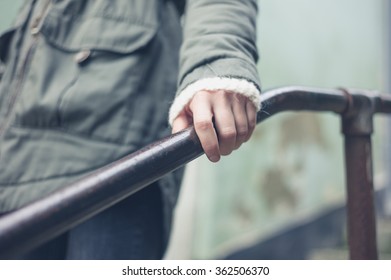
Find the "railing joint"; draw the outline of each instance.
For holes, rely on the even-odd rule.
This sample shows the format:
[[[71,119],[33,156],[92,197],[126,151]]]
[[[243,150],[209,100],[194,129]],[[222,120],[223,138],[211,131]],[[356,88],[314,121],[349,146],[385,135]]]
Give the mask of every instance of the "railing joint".
[[[370,94],[369,92],[360,91],[356,91],[343,88],[339,88],[347,100],[347,104],[346,109],[341,115],[342,119],[342,131],[344,135],[353,135],[357,136],[362,135],[371,135],[373,132],[373,116],[376,111],[376,104],[378,96]]]

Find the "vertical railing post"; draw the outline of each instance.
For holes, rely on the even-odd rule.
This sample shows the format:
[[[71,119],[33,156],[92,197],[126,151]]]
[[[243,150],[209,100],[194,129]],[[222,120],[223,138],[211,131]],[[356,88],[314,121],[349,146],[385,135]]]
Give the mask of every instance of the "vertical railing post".
[[[376,223],[374,203],[373,173],[372,160],[371,135],[373,131],[373,120],[374,108],[373,101],[370,97],[358,94],[351,95],[346,91],[344,91],[349,101],[349,106],[346,113],[342,114],[342,129],[344,136],[346,177],[347,189],[347,227],[350,259],[378,259],[376,240]]]
[[[383,12],[383,16],[386,20],[386,28],[383,29],[384,37],[386,40],[384,55],[386,59],[386,63],[384,63],[385,68],[383,74],[383,79],[385,82],[385,89],[389,96],[391,92],[391,79],[389,78],[391,74],[391,12],[391,5],[390,1],[385,1],[385,8]],[[386,149],[386,155],[384,155],[386,168],[389,170],[391,169],[391,147],[387,144],[391,142],[391,119],[387,117],[386,124],[387,129],[386,132],[386,141],[387,145],[382,146]],[[387,216],[391,217],[391,184],[387,184],[385,191],[385,197],[381,199],[383,199],[383,210]],[[387,182],[391,182],[391,177],[388,172]]]

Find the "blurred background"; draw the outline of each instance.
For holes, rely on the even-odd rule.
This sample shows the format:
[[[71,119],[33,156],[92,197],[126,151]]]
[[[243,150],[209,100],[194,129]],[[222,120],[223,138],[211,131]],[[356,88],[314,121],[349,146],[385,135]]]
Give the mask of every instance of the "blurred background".
[[[343,155],[343,139],[341,135],[340,118],[334,114],[294,113],[284,113],[273,117],[258,126],[251,141],[234,153],[217,164],[211,164],[203,157],[190,165],[177,210],[176,226],[167,258],[178,259],[242,258],[269,259],[326,259],[347,258],[345,219],[345,185]],[[388,0],[314,0],[259,0],[260,10],[258,24],[258,44],[260,52],[259,69],[264,90],[287,85],[300,85],[322,87],[348,87],[370,89],[389,92],[390,41],[391,11]],[[387,118],[376,116],[375,121],[375,134],[373,138],[375,183],[381,199],[377,200],[378,213],[378,241],[381,258],[390,258],[391,248],[391,224],[387,218],[387,206],[390,202],[388,173],[390,156]]]
[[[232,155],[223,159],[217,164],[210,163],[203,157],[189,164],[176,212],[174,229],[166,259],[330,259],[347,258],[345,219],[345,190],[343,156],[343,144],[339,116],[329,113],[284,113],[271,118],[258,126],[252,139]],[[390,92],[391,43],[391,5],[388,0],[313,0],[259,0],[260,8],[258,23],[258,44],[260,52],[259,69],[264,90],[287,85],[300,85],[322,87],[351,87]],[[391,187],[389,175],[391,156],[389,144],[391,124],[387,118],[376,116],[373,140],[375,181],[377,196],[376,204],[378,213],[377,226],[380,258],[391,259]],[[5,30],[11,23],[23,0],[2,0],[0,4],[0,31]]]

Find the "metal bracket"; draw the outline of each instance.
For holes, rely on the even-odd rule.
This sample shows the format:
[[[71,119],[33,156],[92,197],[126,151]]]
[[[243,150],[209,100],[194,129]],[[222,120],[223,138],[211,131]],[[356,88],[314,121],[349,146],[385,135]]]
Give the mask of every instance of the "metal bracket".
[[[375,112],[377,95],[369,95],[368,92],[352,91],[344,88],[340,88],[341,92],[343,93],[347,100],[347,106],[345,112],[341,113],[342,119],[342,131],[344,135],[371,135],[373,132],[373,116]]]

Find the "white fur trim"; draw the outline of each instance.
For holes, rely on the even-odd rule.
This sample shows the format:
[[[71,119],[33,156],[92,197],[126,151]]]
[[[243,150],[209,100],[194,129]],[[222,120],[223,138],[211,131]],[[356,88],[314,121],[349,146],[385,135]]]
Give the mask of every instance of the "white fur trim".
[[[176,98],[170,109],[169,118],[169,122],[171,126],[175,119],[181,112],[184,108],[191,100],[196,93],[203,90],[211,91],[216,90],[224,90],[231,91],[244,96],[248,97],[256,107],[258,112],[260,109],[260,93],[254,84],[244,79],[223,77],[216,77],[212,78],[207,78],[199,80],[187,86]]]

